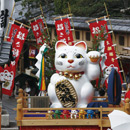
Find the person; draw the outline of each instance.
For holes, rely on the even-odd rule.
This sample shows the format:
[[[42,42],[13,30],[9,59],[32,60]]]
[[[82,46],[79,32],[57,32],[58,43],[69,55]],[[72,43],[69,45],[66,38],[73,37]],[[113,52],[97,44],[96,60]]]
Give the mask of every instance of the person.
[[[99,96],[105,96],[105,91],[103,87],[99,89],[99,95],[97,96],[101,97]],[[100,100],[105,101],[107,99],[105,98],[98,98],[97,100]]]
[[[24,91],[31,96],[37,96],[39,92],[38,91],[38,87],[35,80],[31,79],[27,79],[25,82],[25,87]]]
[[[26,80],[25,82],[25,86],[24,91],[29,95],[30,95],[31,89],[30,85],[29,84],[29,80]]]

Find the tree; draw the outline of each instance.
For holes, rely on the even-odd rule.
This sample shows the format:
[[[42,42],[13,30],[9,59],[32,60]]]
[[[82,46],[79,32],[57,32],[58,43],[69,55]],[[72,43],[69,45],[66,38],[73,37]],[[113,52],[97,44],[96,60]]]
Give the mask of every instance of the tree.
[[[120,10],[126,6],[127,4],[127,7],[130,3],[130,2],[127,1],[129,0],[122,0],[124,1],[120,0],[72,0],[74,1],[70,0],[63,1],[61,0],[54,0],[55,8],[55,13],[58,14],[65,14],[69,13],[68,9],[68,5],[67,3],[69,2],[71,7],[71,11],[74,15],[75,16],[92,17],[98,17],[106,15],[105,7],[104,6],[104,2],[106,3],[108,10],[109,13],[111,17],[122,17],[123,15],[124,14],[120,13]]]

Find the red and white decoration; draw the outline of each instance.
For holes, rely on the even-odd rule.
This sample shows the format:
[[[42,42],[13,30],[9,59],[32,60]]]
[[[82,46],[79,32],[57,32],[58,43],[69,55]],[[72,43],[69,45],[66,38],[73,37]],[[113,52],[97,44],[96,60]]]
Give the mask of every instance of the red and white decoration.
[[[29,46],[29,58],[34,59],[35,59],[35,58],[38,53],[38,49],[35,49],[37,48],[33,46]]]
[[[56,20],[55,23],[56,31],[58,36],[58,40],[62,40],[66,42],[66,43],[70,45],[74,45],[73,37],[71,29],[70,21],[69,18],[65,18],[65,19]]]
[[[20,54],[23,47],[24,42],[28,34],[28,30],[27,29],[17,25],[13,24],[12,23],[11,29],[9,35],[9,39],[8,37],[7,41],[12,42],[12,48],[13,56],[14,56],[17,58],[15,59],[16,65],[19,59]]]
[[[109,32],[108,30],[107,21],[105,20],[101,20],[103,21],[98,21],[91,23],[89,23],[89,25],[91,32],[93,38],[95,34],[96,35],[98,36],[98,34],[99,34],[102,27],[104,27],[106,32],[108,33],[107,41],[106,39],[105,41],[105,45],[104,54],[106,54],[106,58],[107,57],[105,61],[106,70],[107,68],[109,71],[109,68],[115,67],[119,73],[120,74],[121,82],[123,83],[122,77],[120,72],[119,72],[120,70],[118,62],[115,51],[112,41],[111,36],[108,32]]]
[[[44,44],[43,33],[45,33],[45,29],[47,29],[45,27],[42,19],[38,19],[33,22],[31,22],[31,27],[33,31],[34,35],[36,39],[37,44],[39,45],[43,45]]]
[[[15,61],[11,62],[10,66],[7,65],[4,69],[1,66],[0,69],[0,74],[2,78],[1,77],[1,81],[5,81],[6,82],[2,84],[2,93],[7,95],[11,96],[11,94],[13,90],[14,84],[14,80],[16,71],[16,67],[18,62],[21,51],[23,47],[24,42],[28,34],[28,30],[21,26],[20,26],[13,24],[12,23],[11,29],[9,35],[9,39],[8,37],[7,41],[12,42],[12,48],[13,56],[17,57],[15,59]]]

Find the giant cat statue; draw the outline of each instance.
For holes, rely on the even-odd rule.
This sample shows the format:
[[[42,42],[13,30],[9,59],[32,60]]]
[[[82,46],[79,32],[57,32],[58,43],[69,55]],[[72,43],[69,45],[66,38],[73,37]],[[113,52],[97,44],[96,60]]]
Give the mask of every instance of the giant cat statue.
[[[54,108],[73,107],[82,108],[86,108],[88,103],[91,101],[93,94],[93,87],[90,81],[98,78],[100,74],[100,69],[99,65],[100,57],[100,53],[96,51],[91,51],[87,53],[86,54],[87,48],[87,44],[83,41],[77,42],[74,46],[70,46],[63,41],[58,41],[55,46],[56,53],[55,54],[55,65],[57,72],[58,73],[53,74],[50,80],[50,81],[47,92],[51,102],[52,103],[50,107]]]

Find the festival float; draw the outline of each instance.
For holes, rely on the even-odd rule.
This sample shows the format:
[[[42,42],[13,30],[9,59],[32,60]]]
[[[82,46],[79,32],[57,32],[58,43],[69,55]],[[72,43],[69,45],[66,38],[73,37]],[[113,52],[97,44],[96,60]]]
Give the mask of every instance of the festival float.
[[[28,106],[28,99],[32,97],[26,97],[26,95],[21,88],[19,91],[19,96],[17,102],[17,109],[16,107],[17,114],[16,121],[17,119],[17,124],[21,130],[84,130],[109,130],[111,129],[116,130],[122,128],[129,128],[129,121],[125,127],[119,127],[118,123],[122,124],[129,118],[130,110],[130,101],[127,97],[124,102],[121,96],[121,88],[122,80],[120,76],[119,70],[120,71],[112,43],[108,32],[104,42],[102,43],[103,38],[99,38],[108,31],[107,26],[106,16],[102,26],[103,21],[99,20],[98,22],[90,24],[91,29],[94,31],[93,37],[100,35],[96,40],[100,40],[98,50],[100,51],[91,51],[87,52],[87,45],[84,41],[74,42],[71,36],[72,36],[69,24],[67,24],[69,19],[61,17],[63,18],[59,20],[63,23],[55,21],[56,25],[57,33],[64,35],[60,36],[59,34],[59,38],[55,45],[55,64],[56,72],[50,78],[50,82],[47,90],[48,96],[41,97],[43,98],[49,97],[50,101],[49,107],[39,108],[32,108]],[[94,97],[94,91],[93,86],[91,83],[92,80],[96,80],[100,75],[101,72],[104,76],[101,83],[104,83],[108,86],[107,91],[107,96],[102,96]],[[47,45],[45,43],[41,48],[37,57],[38,61],[36,64],[38,68],[42,68],[38,73],[41,74],[43,70],[42,65],[45,51],[46,52]],[[102,29],[101,27],[105,28],[105,32],[101,33]],[[111,58],[111,64],[109,60],[105,64],[105,61]],[[124,117],[120,120],[119,115]],[[110,50],[112,52],[105,52],[106,50]],[[109,54],[111,55],[104,55],[104,52]],[[36,99],[41,98],[40,96]],[[66,41],[64,39],[67,37]],[[92,25],[96,25],[93,27]],[[107,43],[105,46],[105,42]]]
[[[39,53],[36,57],[38,61],[37,60],[36,66],[39,70],[36,75],[39,77],[39,84],[41,95],[44,94],[44,96],[40,96],[36,97],[37,104],[40,100],[38,99],[44,99],[40,103],[46,105],[43,107],[34,107],[32,102],[34,97],[29,96],[21,89],[19,89],[19,95],[17,101],[17,108],[14,109],[17,111],[16,121],[18,126],[20,130],[110,130],[111,128],[114,130],[119,130],[122,128],[129,129],[130,109],[130,100],[126,97],[124,101],[121,95],[121,91],[123,81],[121,75],[121,73],[114,48],[114,44],[112,42],[110,33],[113,31],[108,31],[107,22],[109,19],[109,15],[85,22],[88,23],[93,39],[93,43],[96,50],[87,52],[87,43],[84,41],[74,41],[73,34],[74,29],[71,29],[70,21],[72,14],[70,14],[54,18],[57,33],[58,37],[58,40],[55,44],[55,64],[56,72],[50,78],[50,82],[47,89],[47,95],[45,95],[46,87],[45,86],[45,78],[44,74],[46,73],[44,66],[45,59],[44,54],[52,47],[45,40],[42,35],[48,33],[47,27],[43,14],[29,21],[37,42],[40,47]],[[24,43],[29,30],[30,30],[30,26],[27,26],[21,23],[20,22],[20,26],[13,24],[15,23],[19,23],[18,21],[12,19],[12,28],[7,39],[9,41],[16,39],[17,43],[12,43],[18,45],[13,47],[13,51],[17,58],[16,57],[15,67],[19,57],[16,52],[20,48],[19,43]],[[101,85],[105,84],[107,88],[107,96],[94,96],[94,88],[91,82],[93,80],[99,81],[99,77],[101,77]],[[13,35],[14,31],[14,27],[18,31]],[[127,124],[123,127],[119,127],[119,125],[124,125],[125,122]],[[122,114],[123,123],[120,119]]]

